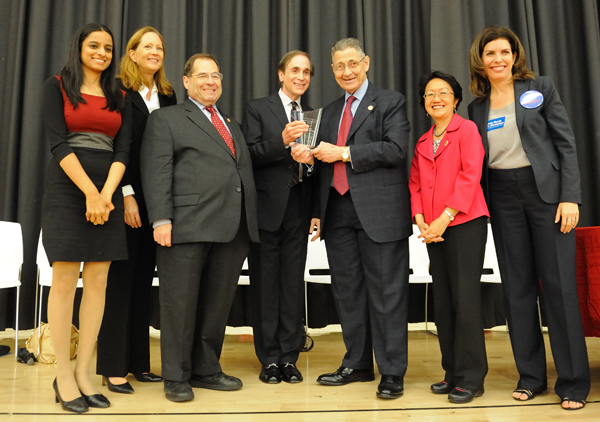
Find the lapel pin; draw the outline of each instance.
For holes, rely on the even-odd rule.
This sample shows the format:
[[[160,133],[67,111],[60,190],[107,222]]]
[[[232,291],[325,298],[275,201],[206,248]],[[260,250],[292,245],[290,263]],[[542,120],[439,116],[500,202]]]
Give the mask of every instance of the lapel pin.
[[[227,117],[227,118],[228,123],[232,123],[231,122],[230,118]]]
[[[369,111],[373,110],[374,106],[373,108],[373,105],[369,105],[368,108]]]
[[[447,139],[444,145],[445,146],[449,145],[448,144],[448,140]]]

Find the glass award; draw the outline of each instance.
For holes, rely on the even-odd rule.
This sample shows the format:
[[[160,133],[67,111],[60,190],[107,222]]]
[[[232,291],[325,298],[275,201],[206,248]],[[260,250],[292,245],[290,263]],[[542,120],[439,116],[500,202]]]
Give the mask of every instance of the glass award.
[[[293,116],[295,121],[302,121],[309,126],[308,131],[302,134],[302,135],[294,141],[298,144],[306,145],[310,151],[311,150],[314,149],[316,145],[318,132],[321,119],[322,108],[318,108],[320,109],[309,111],[298,111],[300,110],[293,111]]]

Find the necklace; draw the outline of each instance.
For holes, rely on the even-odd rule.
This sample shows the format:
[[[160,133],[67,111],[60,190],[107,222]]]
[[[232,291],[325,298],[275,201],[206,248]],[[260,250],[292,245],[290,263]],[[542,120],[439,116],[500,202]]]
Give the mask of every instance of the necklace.
[[[433,151],[434,155],[436,154],[437,150],[439,147],[441,140],[441,138],[437,140],[433,140]]]
[[[437,137],[439,137],[443,135],[446,131],[447,126],[446,129],[445,127],[441,133],[437,134],[435,130],[436,128],[433,129],[433,135]]]

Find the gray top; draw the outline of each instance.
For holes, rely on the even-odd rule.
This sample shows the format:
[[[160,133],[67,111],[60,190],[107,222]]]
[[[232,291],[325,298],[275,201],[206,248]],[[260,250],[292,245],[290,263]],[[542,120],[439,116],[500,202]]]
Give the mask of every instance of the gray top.
[[[523,148],[520,136],[516,122],[515,103],[514,102],[501,109],[489,109],[488,122],[489,162],[489,168],[496,169],[510,169],[530,166],[531,164]]]

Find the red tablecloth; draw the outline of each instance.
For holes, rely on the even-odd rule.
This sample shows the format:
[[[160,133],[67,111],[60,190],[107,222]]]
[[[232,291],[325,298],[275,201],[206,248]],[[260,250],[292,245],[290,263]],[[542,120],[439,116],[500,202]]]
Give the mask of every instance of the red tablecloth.
[[[585,227],[576,229],[577,259],[577,279],[579,298],[584,330],[586,337],[600,337],[600,227]]]

